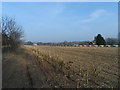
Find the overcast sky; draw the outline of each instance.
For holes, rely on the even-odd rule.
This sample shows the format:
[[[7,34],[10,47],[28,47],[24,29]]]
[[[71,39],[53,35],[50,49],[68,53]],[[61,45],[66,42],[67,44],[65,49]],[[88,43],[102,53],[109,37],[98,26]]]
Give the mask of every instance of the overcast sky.
[[[4,2],[2,5],[3,13],[2,11],[3,16],[8,16],[16,19],[16,22],[22,26],[24,30],[24,40],[29,41],[29,40],[32,41],[39,42],[37,41],[44,42],[53,42],[70,41],[90,41],[94,39],[94,35],[95,36],[98,34],[103,34],[101,35],[105,38],[110,37],[116,38],[118,33],[118,3],[116,2],[91,2],[92,3],[88,2],[15,2],[17,3],[12,2],[6,3]]]

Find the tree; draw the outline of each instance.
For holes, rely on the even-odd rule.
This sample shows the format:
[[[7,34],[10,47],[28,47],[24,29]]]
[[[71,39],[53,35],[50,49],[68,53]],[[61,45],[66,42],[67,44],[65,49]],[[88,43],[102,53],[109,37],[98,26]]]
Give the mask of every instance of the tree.
[[[118,44],[120,47],[120,30],[118,33]]]
[[[106,45],[106,43],[104,39],[101,34],[98,34],[95,38],[96,44],[99,45]]]
[[[114,38],[107,38],[106,40],[106,44],[111,45],[113,45],[116,44],[114,45],[118,44],[118,39]]]
[[[69,42],[65,41],[63,42],[64,46],[67,46],[69,44],[67,43]]]
[[[20,44],[21,46],[21,39],[23,36],[23,31],[21,26],[17,25],[16,21],[14,21],[16,20],[11,18],[5,17],[3,17],[2,20],[2,45],[3,47],[6,46],[13,50],[14,50],[19,47]]]
[[[29,41],[25,44],[28,45],[33,45],[34,43],[30,41]]]

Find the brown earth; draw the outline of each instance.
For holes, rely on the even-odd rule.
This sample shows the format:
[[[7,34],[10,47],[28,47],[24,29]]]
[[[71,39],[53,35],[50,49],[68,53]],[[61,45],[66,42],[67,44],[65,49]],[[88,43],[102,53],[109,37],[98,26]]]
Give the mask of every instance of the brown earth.
[[[114,47],[60,47],[40,46],[31,46],[27,47],[23,47],[15,52],[9,53],[4,53],[3,56],[3,71],[2,69],[3,77],[3,88],[46,88],[44,87],[52,88],[50,87],[57,88],[71,88],[92,87],[96,87],[94,88],[101,87],[114,88],[118,87],[118,48]]]

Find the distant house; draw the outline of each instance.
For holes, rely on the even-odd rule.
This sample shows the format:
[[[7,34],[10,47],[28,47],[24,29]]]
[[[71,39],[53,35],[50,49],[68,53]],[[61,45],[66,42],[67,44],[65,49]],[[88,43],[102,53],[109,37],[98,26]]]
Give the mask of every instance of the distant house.
[[[98,47],[98,45],[93,45],[94,47]]]
[[[111,47],[111,45],[106,45],[106,47]]]
[[[99,45],[99,47],[104,47],[104,45]]]
[[[96,45],[96,42],[94,40],[93,42],[89,42],[89,45]]]
[[[118,45],[113,45],[113,47],[118,47]]]
[[[37,44],[35,43],[32,45],[37,46]]]
[[[78,47],[79,45],[80,44],[75,44],[72,46]]]

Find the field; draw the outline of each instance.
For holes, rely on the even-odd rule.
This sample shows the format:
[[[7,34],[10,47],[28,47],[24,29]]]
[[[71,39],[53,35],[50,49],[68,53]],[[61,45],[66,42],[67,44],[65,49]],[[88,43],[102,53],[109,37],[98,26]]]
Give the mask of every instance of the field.
[[[24,46],[16,52],[14,53],[8,53],[3,55],[3,88],[5,87],[30,88],[43,88],[47,87],[62,88],[85,88],[89,87],[98,88],[114,88],[118,87],[118,48],[116,47],[65,47],[45,46]]]

